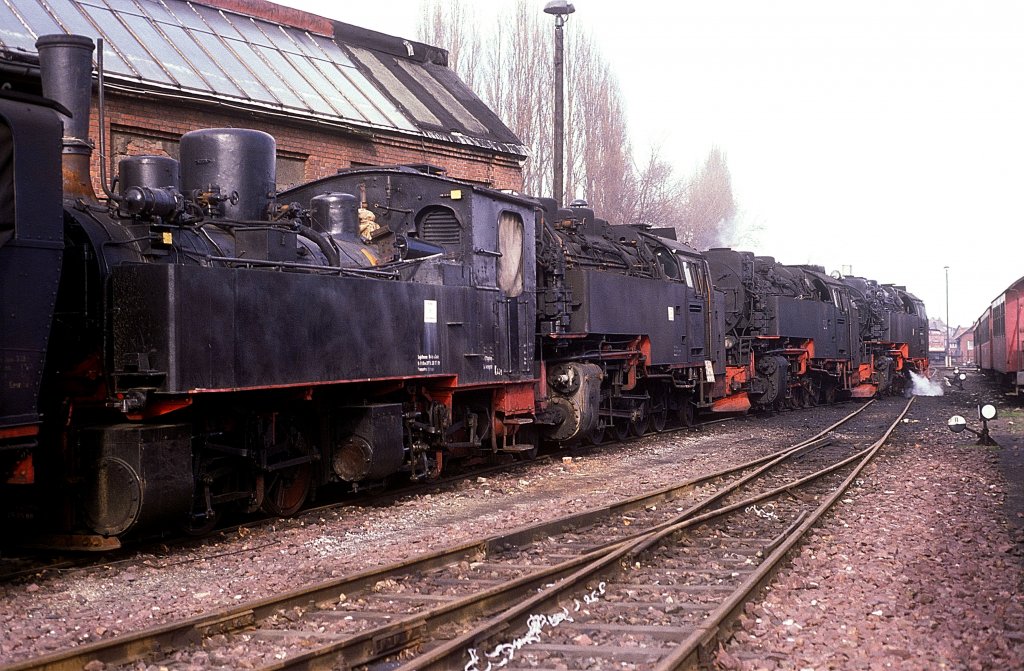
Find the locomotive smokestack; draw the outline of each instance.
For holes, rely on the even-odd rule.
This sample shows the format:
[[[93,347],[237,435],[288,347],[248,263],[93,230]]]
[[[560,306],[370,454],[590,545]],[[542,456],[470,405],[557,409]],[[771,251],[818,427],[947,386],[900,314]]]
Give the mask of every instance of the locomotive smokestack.
[[[92,38],[79,35],[54,34],[40,36],[35,45],[39,55],[43,92],[44,96],[62,104],[72,115],[64,119],[63,160],[64,197],[75,198],[81,197],[95,202],[96,198],[92,185],[90,166],[92,147],[88,140],[89,123],[92,93],[92,55],[95,47]]]

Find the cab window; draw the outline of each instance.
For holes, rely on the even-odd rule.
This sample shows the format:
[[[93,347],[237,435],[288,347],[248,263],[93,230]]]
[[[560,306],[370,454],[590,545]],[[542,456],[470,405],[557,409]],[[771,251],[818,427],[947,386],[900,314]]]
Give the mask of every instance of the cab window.
[[[497,286],[510,297],[516,297],[522,293],[524,284],[523,247],[524,227],[522,218],[516,213],[505,211],[500,214],[498,225],[498,250],[500,254],[497,265]]]

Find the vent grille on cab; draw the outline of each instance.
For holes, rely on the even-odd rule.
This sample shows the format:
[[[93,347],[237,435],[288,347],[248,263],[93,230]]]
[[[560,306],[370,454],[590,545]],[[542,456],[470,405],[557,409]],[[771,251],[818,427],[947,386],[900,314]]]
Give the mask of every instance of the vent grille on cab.
[[[453,211],[447,208],[430,208],[421,214],[419,224],[419,231],[420,237],[423,241],[446,246],[457,246],[461,244],[461,227]]]

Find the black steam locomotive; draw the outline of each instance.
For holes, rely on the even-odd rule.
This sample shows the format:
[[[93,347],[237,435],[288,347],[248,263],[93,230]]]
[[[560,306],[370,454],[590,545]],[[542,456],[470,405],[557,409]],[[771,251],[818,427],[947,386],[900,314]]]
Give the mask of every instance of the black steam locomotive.
[[[163,156],[130,157],[121,162],[115,189],[102,202],[92,193],[87,140],[92,44],[88,38],[60,35],[38,40],[45,98],[0,91],[0,373],[0,492],[5,518],[109,546],[124,535],[179,525],[202,532],[226,509],[292,515],[321,484],[372,487],[394,477],[431,479],[452,461],[535,454],[538,444],[604,440],[692,422],[696,411],[732,411],[813,403],[892,390],[908,369],[926,367],[924,307],[904,290],[857,279],[835,280],[817,268],[784,266],[751,254],[718,249],[702,254],[653,229],[609,224],[585,206],[560,209],[550,200],[526,198],[449,179],[432,166],[357,169],[274,194],[275,140],[262,132],[240,129],[200,130],[181,137],[180,162]]]

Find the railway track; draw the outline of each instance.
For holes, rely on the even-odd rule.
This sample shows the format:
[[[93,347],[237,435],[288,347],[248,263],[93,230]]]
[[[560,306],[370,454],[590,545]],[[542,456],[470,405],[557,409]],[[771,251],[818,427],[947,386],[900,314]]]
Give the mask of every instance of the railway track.
[[[402,670],[516,668],[684,668],[700,658],[753,592],[763,586],[799,539],[843,494],[910,408],[911,400],[893,422],[892,404],[867,404],[811,438],[745,464],[638,497],[455,547],[407,562],[302,588],[285,594],[7,667],[11,671],[30,669],[78,669],[98,660],[111,669],[141,661],[159,666],[220,665],[266,669],[358,668],[383,660]],[[868,446],[858,435],[873,434]]]
[[[20,546],[0,546],[0,584],[51,572],[62,573],[136,564],[161,566],[183,563],[196,563],[224,555],[219,551],[209,554],[199,554],[182,561],[175,556],[181,548],[199,548],[209,537],[167,535],[153,538],[144,538],[125,545],[91,545],[85,542],[78,544],[65,538],[60,542],[51,542],[50,537],[30,538]],[[472,478],[512,472],[517,468],[552,462],[564,457],[585,455],[609,448],[610,443],[576,445],[564,450],[553,450],[530,459],[517,457],[511,462],[461,468],[433,480],[403,484],[386,493],[336,493],[324,497],[323,502],[303,509],[300,516],[315,516],[355,505],[363,505],[372,501],[377,505],[386,505],[401,498],[441,490]],[[243,529],[256,530],[263,526],[279,523],[280,519],[253,514],[240,521],[235,521],[218,526],[211,534],[230,535]],[[700,422],[691,426],[674,426],[661,431],[657,434],[664,437],[730,421],[732,417]],[[652,434],[637,437],[631,435],[620,443],[627,444],[642,440]],[[168,554],[171,547],[175,552]]]

